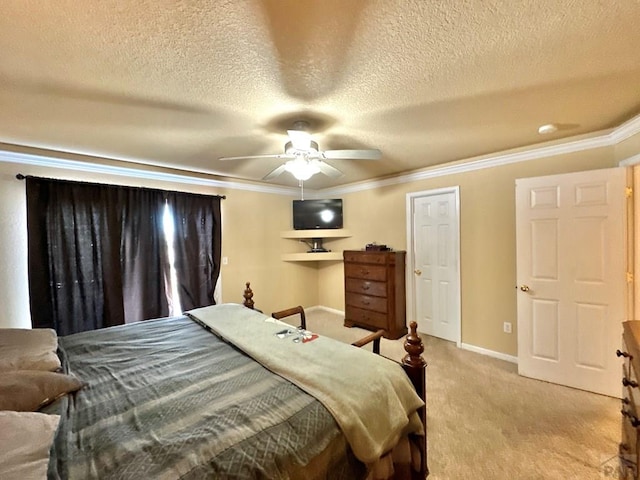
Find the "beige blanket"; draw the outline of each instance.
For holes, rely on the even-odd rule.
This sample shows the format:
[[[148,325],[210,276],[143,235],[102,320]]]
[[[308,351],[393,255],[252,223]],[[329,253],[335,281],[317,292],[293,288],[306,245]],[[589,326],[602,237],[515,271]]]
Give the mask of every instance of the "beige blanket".
[[[335,418],[357,458],[366,463],[373,462],[394,446],[403,434],[421,432],[422,426],[416,411],[423,403],[399,364],[367,351],[322,336],[307,343],[294,343],[291,336],[279,339],[275,334],[283,329],[283,323],[237,304],[223,304],[192,310],[186,313],[209,327],[217,334],[239,348],[270,370],[286,378],[322,402]]]

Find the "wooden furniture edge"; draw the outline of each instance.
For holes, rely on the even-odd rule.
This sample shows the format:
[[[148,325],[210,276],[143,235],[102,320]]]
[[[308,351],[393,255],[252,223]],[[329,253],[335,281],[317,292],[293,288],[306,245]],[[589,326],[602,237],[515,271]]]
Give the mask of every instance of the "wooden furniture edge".
[[[243,293],[243,299],[244,297],[243,305],[246,307],[250,309],[254,309],[253,292],[251,288],[250,287],[250,282],[246,282],[246,287]]]
[[[403,358],[401,364],[419,396],[424,401],[425,405],[418,410],[419,415],[423,425],[424,436],[416,436],[415,440],[420,445],[421,457],[420,473],[412,471],[412,479],[419,479],[424,480],[429,474],[427,459],[427,414],[426,407],[427,403],[426,386],[426,371],[427,363],[422,356],[424,349],[424,345],[421,338],[417,332],[417,322],[411,321],[409,327],[409,333],[406,337],[404,343],[404,347],[406,354]]]
[[[297,306],[286,309],[271,313],[272,318],[279,319],[285,318],[291,316],[298,314],[300,315],[301,322],[300,327],[306,330],[306,318],[303,306]]]
[[[380,339],[386,333],[384,329],[380,329],[350,344],[359,348],[364,346],[373,341],[373,353],[380,355]]]
[[[424,351],[424,345],[421,338],[417,332],[417,325],[416,321],[410,321],[409,332],[404,341],[404,349],[406,353],[402,360],[401,365],[420,398],[424,401],[424,405],[418,411],[423,427],[424,435],[413,436],[420,448],[421,456],[420,470],[418,472],[411,470],[411,480],[425,480],[429,474],[427,458],[427,419],[426,370],[427,364],[422,355]],[[379,354],[380,339],[384,334],[385,330],[379,330],[351,344],[358,347],[374,341],[374,353]],[[279,314],[283,318],[292,314],[300,313],[304,328],[306,328],[306,319],[304,315],[304,308],[298,306],[272,313],[272,318],[275,314]],[[250,287],[250,282],[246,282],[243,305],[249,308],[254,309],[253,293]]]

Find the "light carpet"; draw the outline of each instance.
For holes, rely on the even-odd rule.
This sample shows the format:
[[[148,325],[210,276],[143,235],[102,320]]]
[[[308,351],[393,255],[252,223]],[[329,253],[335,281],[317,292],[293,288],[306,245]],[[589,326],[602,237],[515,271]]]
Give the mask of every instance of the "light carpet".
[[[429,480],[448,479],[610,479],[617,478],[616,454],[620,437],[620,400],[519,376],[515,364],[457,348],[453,343],[422,334],[425,347],[424,356],[428,363],[427,367]],[[307,329],[349,343],[371,333],[364,329],[343,327],[343,316],[318,308],[307,311]],[[404,356],[403,341],[382,339],[381,354],[398,361]]]

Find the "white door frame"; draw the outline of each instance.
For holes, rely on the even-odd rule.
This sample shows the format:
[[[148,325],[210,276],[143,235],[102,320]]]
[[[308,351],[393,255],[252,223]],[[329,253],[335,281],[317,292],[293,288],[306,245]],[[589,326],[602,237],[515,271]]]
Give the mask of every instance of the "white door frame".
[[[413,217],[415,200],[419,198],[449,193],[454,193],[455,197],[455,205],[457,224],[455,225],[456,229],[456,244],[453,249],[457,258],[456,278],[458,295],[457,297],[458,327],[458,337],[456,341],[457,348],[461,348],[461,293],[460,270],[460,186],[453,186],[417,192],[406,193],[407,260],[405,272],[407,289],[406,290],[406,309],[408,322],[412,321],[416,319],[415,278],[413,271],[415,249],[414,240],[414,226]]]

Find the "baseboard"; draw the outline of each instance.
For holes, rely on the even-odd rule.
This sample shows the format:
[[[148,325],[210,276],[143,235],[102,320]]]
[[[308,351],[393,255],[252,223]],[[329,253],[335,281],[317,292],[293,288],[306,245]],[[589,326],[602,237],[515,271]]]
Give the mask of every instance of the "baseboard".
[[[480,347],[469,344],[461,343],[460,348],[477,353],[485,355],[516,364],[518,363],[517,357],[499,352],[494,351]]]
[[[462,349],[488,356],[509,362],[517,364],[518,360],[516,356],[509,355],[469,344],[464,343],[460,343],[459,347]],[[344,311],[321,305],[317,305],[309,307],[304,307],[307,312],[320,310],[343,316],[344,318]]]
[[[305,311],[308,311],[321,310],[340,315],[344,317],[344,311],[339,310],[324,306],[320,305],[315,305],[317,306],[305,307]]]

